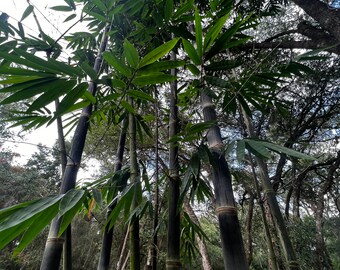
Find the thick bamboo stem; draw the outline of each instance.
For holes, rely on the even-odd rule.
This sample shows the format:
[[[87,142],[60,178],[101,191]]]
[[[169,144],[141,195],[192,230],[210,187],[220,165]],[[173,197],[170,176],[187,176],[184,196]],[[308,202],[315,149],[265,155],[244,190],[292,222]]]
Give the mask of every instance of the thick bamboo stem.
[[[113,232],[114,228],[113,225],[110,229],[110,223],[109,221],[104,230],[103,236],[102,243],[101,251],[98,265],[97,270],[107,270],[109,269],[111,252],[113,237]],[[118,146],[116,155],[116,159],[115,163],[114,172],[117,172],[121,170],[126,140],[126,129],[127,119],[124,119],[122,125],[121,133],[120,134]],[[108,214],[107,212],[107,218],[108,218],[114,209],[116,205],[116,203],[114,203],[109,206]],[[120,188],[123,189],[123,187]]]
[[[167,247],[167,253],[166,270],[177,270],[181,269],[180,254],[180,214],[178,210],[178,205],[180,193],[180,181],[179,170],[178,149],[178,145],[176,142],[170,141],[169,160],[169,189],[168,224]],[[177,80],[171,83],[170,101],[169,134],[170,139],[177,135],[179,130],[179,123],[177,101]],[[171,59],[176,61],[176,53],[171,51]],[[176,76],[176,69],[171,69],[171,75]]]
[[[60,194],[63,194],[75,187],[77,175],[80,164],[89,125],[89,119],[92,113],[92,104],[91,104],[84,108],[83,108],[72,142],[70,153],[61,185]],[[60,261],[65,237],[63,236],[59,237],[58,235],[61,222],[61,218],[56,218],[52,221],[41,265],[41,270],[55,270],[59,269]],[[108,39],[107,34],[110,28],[108,24],[104,30],[100,48],[95,61],[94,70],[99,73],[102,60],[101,56],[106,47]],[[96,83],[92,81],[89,85],[88,90],[94,97],[97,90]]]
[[[138,206],[137,197],[137,191],[139,183],[137,156],[136,133],[136,121],[135,117],[133,113],[129,113],[129,128],[130,150],[130,176],[131,182],[134,186],[134,194],[133,199],[131,206],[132,210]],[[129,227],[130,239],[130,270],[140,270],[140,247],[139,224],[139,217],[135,216],[132,220]],[[129,103],[133,108],[133,103],[132,98],[129,98]]]
[[[296,270],[300,269],[299,265],[297,261],[293,247],[289,237],[288,233],[280,208],[276,199],[276,195],[274,190],[270,181],[267,165],[261,158],[255,156],[255,159],[260,171],[260,177],[262,181],[262,185],[265,192],[268,204],[275,223],[280,240],[284,253],[288,269],[292,270]],[[245,110],[241,110],[242,116],[244,120],[247,130],[251,137],[256,137],[253,125],[250,119],[244,111]]]
[[[239,221],[237,215],[231,181],[231,175],[223,152],[224,146],[223,144],[220,130],[217,124],[213,124],[208,130],[207,137],[209,147],[213,160],[212,168],[213,174],[213,182],[216,201],[216,212],[218,217],[220,230],[225,269],[228,270],[235,270],[233,269],[243,270],[248,269]],[[204,88],[201,91],[201,106],[203,110],[204,121],[209,122],[217,122],[217,117],[212,98],[205,93]]]

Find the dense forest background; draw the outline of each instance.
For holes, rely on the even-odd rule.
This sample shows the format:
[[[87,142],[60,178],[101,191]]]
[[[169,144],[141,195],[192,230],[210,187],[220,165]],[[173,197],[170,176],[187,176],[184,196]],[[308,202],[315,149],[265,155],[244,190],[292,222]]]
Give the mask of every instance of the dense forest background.
[[[63,5],[46,7],[27,1],[27,8],[18,22],[4,12],[0,16],[0,230],[0,269],[153,269],[340,269],[340,197],[339,174],[340,155],[339,140],[340,11],[324,1],[315,0],[225,1],[125,0],[65,0]],[[43,127],[57,122],[56,134],[58,139],[53,147],[38,145],[35,153],[21,166],[14,161],[17,154],[4,146],[6,141],[17,141],[32,129]],[[52,23],[44,15],[44,9],[66,16],[60,23],[65,30],[54,36],[46,34]],[[86,182],[77,178],[79,167],[91,172],[87,160],[95,160],[100,166],[99,172],[88,176]],[[24,22],[33,17],[35,24],[28,27]],[[73,28],[83,24],[84,31],[74,32]]]

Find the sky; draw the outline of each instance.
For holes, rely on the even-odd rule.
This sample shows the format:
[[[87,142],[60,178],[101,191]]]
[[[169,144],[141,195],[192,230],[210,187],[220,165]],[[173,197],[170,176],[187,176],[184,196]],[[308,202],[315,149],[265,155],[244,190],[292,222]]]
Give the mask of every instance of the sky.
[[[61,23],[72,13],[62,12],[57,12],[49,8],[53,6],[66,5],[63,0],[29,0],[30,4],[34,6],[35,13],[43,31],[48,35],[55,39],[56,39],[72,25],[75,21],[71,21],[66,23]],[[57,131],[56,122],[48,127],[44,126],[36,130],[33,130],[28,134],[19,143],[7,142],[4,146],[11,149],[21,155],[15,159],[15,162],[19,164],[25,164],[27,160],[32,154],[38,150],[36,145],[40,143],[49,147],[53,146],[57,139]],[[18,21],[20,21],[24,12],[28,6],[28,0],[1,0],[0,13],[6,13],[10,16],[8,20],[12,25],[17,26]],[[38,28],[32,14],[22,21],[23,26],[26,33],[36,36],[38,35]],[[78,24],[76,27],[71,30],[78,31],[85,28]],[[97,167],[92,161],[90,167]],[[19,132],[21,128],[15,128],[14,131]],[[86,173],[80,173],[85,177]],[[90,170],[92,174],[95,170]],[[61,45],[65,45],[65,43],[61,43]]]

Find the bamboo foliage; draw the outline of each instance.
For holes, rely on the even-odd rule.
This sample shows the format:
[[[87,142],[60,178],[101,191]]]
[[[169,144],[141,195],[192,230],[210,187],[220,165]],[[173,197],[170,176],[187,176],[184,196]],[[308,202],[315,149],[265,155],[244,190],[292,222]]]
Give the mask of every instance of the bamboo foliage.
[[[130,0],[124,2],[96,0],[85,5],[84,11],[88,17],[91,35],[82,34],[80,39],[70,35],[70,47],[79,49],[78,54],[90,44],[97,44],[96,36],[100,35],[102,39],[98,49],[92,48],[90,53],[98,53],[92,69],[87,58],[71,65],[52,59],[45,60],[26,51],[22,48],[0,49],[0,58],[20,66],[0,64],[0,71],[5,77],[0,83],[6,86],[0,90],[8,94],[1,104],[32,100],[25,111],[14,118],[16,125],[25,124],[27,129],[51,123],[62,115],[81,111],[79,119],[70,116],[71,122],[77,124],[59,195],[0,211],[0,247],[4,246],[20,234],[25,233],[17,252],[29,243],[37,233],[53,219],[45,251],[41,269],[59,269],[65,228],[89,196],[94,201],[106,200],[109,210],[105,224],[99,269],[109,269],[113,227],[121,217],[129,226],[130,246],[128,259],[122,256],[121,261],[130,262],[130,269],[141,269],[139,221],[151,206],[147,169],[143,166],[143,174],[147,177],[140,177],[143,163],[139,155],[143,151],[138,148],[145,135],[151,137],[156,134],[156,162],[155,210],[153,223],[154,235],[152,254],[154,270],[157,266],[157,234],[159,206],[158,197],[158,165],[163,162],[168,169],[169,182],[166,269],[181,269],[181,234],[180,221],[181,213],[181,205],[186,197],[198,202],[213,198],[209,181],[202,181],[202,171],[210,173],[214,192],[215,209],[219,224],[225,269],[248,269],[233,191],[230,167],[225,154],[227,150],[222,139],[223,129],[219,122],[221,113],[235,115],[239,103],[245,114],[255,108],[274,103],[264,92],[269,92],[286,78],[309,72],[308,68],[297,60],[282,66],[275,72],[261,73],[247,70],[243,59],[222,59],[227,50],[237,50],[251,38],[243,31],[257,26],[254,14],[239,16],[230,1],[210,1],[208,7],[201,3],[195,7],[195,1],[158,1],[154,3]],[[108,119],[115,128],[123,126],[117,153],[117,162],[113,174],[87,186],[86,191],[74,189],[89,126],[99,124]],[[236,158],[241,163],[247,150],[254,155],[261,172],[261,179],[285,251],[287,263],[290,269],[298,269],[295,256],[274,194],[270,183],[268,169],[262,159],[271,156],[271,151],[306,159],[313,159],[308,156],[287,148],[252,137],[238,140],[230,148],[236,148]],[[170,105],[156,113],[157,123],[155,132],[149,127],[146,113],[154,102],[161,103],[169,93]],[[130,170],[121,170],[126,132],[124,125],[128,118],[128,123]],[[163,118],[168,120],[169,134],[168,142],[159,147],[159,141],[164,139],[158,129]],[[276,266],[269,231],[265,222],[265,232],[274,270]],[[74,1],[69,0],[66,6],[53,7],[55,10],[74,11],[76,7]],[[226,75],[234,68],[240,68],[241,78],[229,79]],[[55,112],[49,112],[48,105],[58,98],[62,99]],[[169,157],[165,162],[160,158],[159,151],[169,151]],[[150,90],[157,88],[162,98],[153,96]],[[184,123],[188,110],[196,112],[189,115],[189,124]],[[37,228],[33,228],[33,222],[44,216]],[[192,109],[190,105],[199,103],[201,109]],[[27,17],[32,11],[30,6],[22,18]],[[205,160],[209,162],[209,169],[202,168]],[[164,90],[163,85],[170,83],[170,91]],[[28,215],[20,221],[25,210],[29,210]],[[261,195],[258,186],[256,192],[259,201]],[[159,115],[168,109],[169,116]],[[44,43],[55,44],[46,37]],[[183,122],[178,118],[183,113]],[[248,123],[248,134],[252,129]],[[117,189],[119,180],[122,187]],[[182,106],[180,115],[178,106]]]

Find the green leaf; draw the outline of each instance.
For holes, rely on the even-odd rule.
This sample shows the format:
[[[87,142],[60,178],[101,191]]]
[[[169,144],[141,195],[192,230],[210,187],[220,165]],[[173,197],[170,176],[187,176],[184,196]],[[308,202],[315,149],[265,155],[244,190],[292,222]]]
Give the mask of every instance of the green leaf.
[[[176,38],[172,40],[167,42],[156,48],[150,52],[141,60],[140,65],[139,67],[141,68],[145,66],[155,62],[168,53],[172,50],[177,43],[179,39],[180,38]]]
[[[182,41],[184,48],[185,51],[194,64],[199,65],[201,64],[201,60],[194,47],[190,42],[184,39],[182,39]]]
[[[59,217],[60,217],[70,210],[84,197],[85,193],[85,191],[81,189],[77,190],[78,189],[70,189],[61,200],[59,204]]]
[[[65,6],[60,5],[51,7],[49,8],[56,11],[69,12],[74,10],[69,6]]]
[[[87,99],[89,101],[93,104],[96,104],[97,100],[96,99],[90,92],[86,91],[85,91],[83,95],[83,98]]]
[[[194,1],[195,0],[190,0],[188,1],[184,1],[184,3],[178,8],[177,9],[173,15],[174,20],[175,19],[189,11],[191,11],[193,7]]]
[[[150,74],[143,76],[138,76],[131,82],[134,84],[139,86],[143,86],[150,85],[159,84],[176,80],[177,78],[176,76],[160,73],[152,73],[154,74]]]
[[[245,139],[246,147],[251,152],[256,156],[258,156],[266,158],[270,158],[270,153],[264,146],[261,141]]]
[[[190,64],[186,66],[189,71],[195,76],[199,76],[200,74],[200,70],[195,66],[197,65]]]
[[[206,58],[207,60],[211,58],[215,55],[224,50],[228,47],[228,44],[230,40],[235,34],[239,29],[243,22],[244,21],[239,21],[235,23],[218,38],[215,43],[208,52],[207,51]]]
[[[138,90],[128,90],[127,93],[127,95],[132,96],[130,97],[137,98],[143,100],[154,102],[155,102],[155,99],[150,95],[142,91]]]
[[[101,11],[105,13],[107,12],[107,8],[104,2],[100,0],[92,0],[96,7],[98,7]]]
[[[124,45],[124,54],[126,58],[128,63],[129,63],[131,67],[136,68],[138,67],[139,61],[139,57],[137,49],[126,39],[124,41],[123,47]]]
[[[237,140],[236,154],[238,162],[239,162],[243,161],[245,154],[245,141],[243,140],[239,140],[238,142]]]
[[[88,84],[84,82],[79,84],[75,87],[63,98],[58,107],[55,113],[55,116],[59,116],[65,113],[66,112],[70,112],[70,110],[76,109],[79,109],[79,107],[73,107],[73,109],[72,108],[72,106],[74,106],[76,101],[81,98],[86,91],[88,87]],[[85,103],[84,105],[87,104],[89,103]]]
[[[129,78],[132,74],[130,69],[121,61],[112,54],[113,53],[108,52],[104,52],[103,55],[103,57],[107,62],[109,64],[115,69],[121,73],[125,76]]]
[[[32,5],[29,5],[25,10],[20,21],[21,22],[26,18],[33,12],[34,8]]]
[[[168,23],[171,17],[172,17],[174,6],[173,0],[166,0],[165,6],[164,9],[164,18],[166,23]]]
[[[229,18],[230,14],[231,13],[227,13],[227,14],[220,18],[215,22],[213,26],[211,26],[204,39],[204,51],[207,51],[211,46],[214,42],[217,37],[220,33],[222,29],[225,24],[226,20]]]
[[[85,72],[92,80],[96,80],[98,76],[96,71],[86,62],[82,62],[80,66],[81,66],[81,67]]]
[[[22,208],[26,207],[31,204],[32,204],[38,200],[33,200],[35,201],[30,201],[18,204],[5,208],[1,209],[0,212],[0,222],[12,214],[16,211]]]
[[[55,83],[48,88],[45,89],[44,93],[40,96],[31,104],[27,110],[28,112],[32,112],[46,106],[55,100],[62,95],[66,94],[68,92],[75,86],[76,82],[75,80],[68,81],[61,79],[55,81]]]
[[[25,232],[22,237],[19,244],[15,249],[13,253],[13,256],[15,256],[21,252],[26,246],[32,242],[35,238],[51,221],[57,214],[58,212],[58,204],[54,204],[42,212],[38,215],[36,217],[34,221]]]
[[[265,141],[261,141],[261,144],[269,149],[277,152],[298,158],[309,160],[316,160],[316,158],[294,150],[286,147],[275,144],[268,142]]]
[[[122,100],[121,103],[122,107],[126,109],[129,113],[131,113],[135,114],[135,110],[134,109],[129,103],[124,100]]]
[[[60,228],[58,234],[59,238],[61,236],[71,222],[76,213],[77,213],[83,204],[84,200],[86,199],[87,193],[83,190],[73,190],[66,193],[67,194],[70,192],[73,194],[69,195],[69,200],[70,204],[64,204],[65,208],[61,208],[61,212],[62,210],[64,212],[60,226]],[[74,191],[78,191],[75,194]],[[64,210],[68,209],[67,210],[67,211]]]
[[[40,82],[32,82],[31,86],[29,86],[15,93],[3,100],[0,104],[9,104],[15,102],[23,101],[24,100],[35,96],[36,95],[45,91],[50,87],[53,87],[54,85],[58,80],[57,78],[53,78],[55,79],[50,79],[46,81]],[[22,84],[16,86],[18,87],[22,85],[27,85],[26,83],[22,83]],[[6,91],[9,89],[7,88],[3,89],[0,89]]]
[[[72,14],[69,16],[63,21],[64,23],[70,21],[76,17],[78,15],[74,14]]]
[[[101,193],[98,189],[95,188],[93,189],[92,190],[93,197],[97,204],[100,206],[103,204],[103,201]]]
[[[200,60],[201,58],[202,60],[203,52],[203,47],[202,42],[203,38],[202,35],[202,31],[201,18],[199,14],[199,11],[196,7],[195,12],[195,28],[196,40],[197,52]]]
[[[122,80],[116,79],[112,79],[111,82],[112,87],[117,88],[125,89],[126,87],[125,81],[124,83]]]
[[[15,211],[0,223],[0,249],[1,249],[14,239],[30,226],[37,218],[40,214],[52,206],[58,203],[64,195],[56,195],[58,196],[47,197],[36,201],[29,205],[25,207],[19,208],[18,211]]]
[[[146,75],[149,73],[151,73],[161,71],[165,71],[183,66],[186,64],[186,61],[182,60],[174,60],[176,61],[170,60],[163,60],[165,61],[161,61],[150,64],[143,67],[138,71],[137,75]]]

